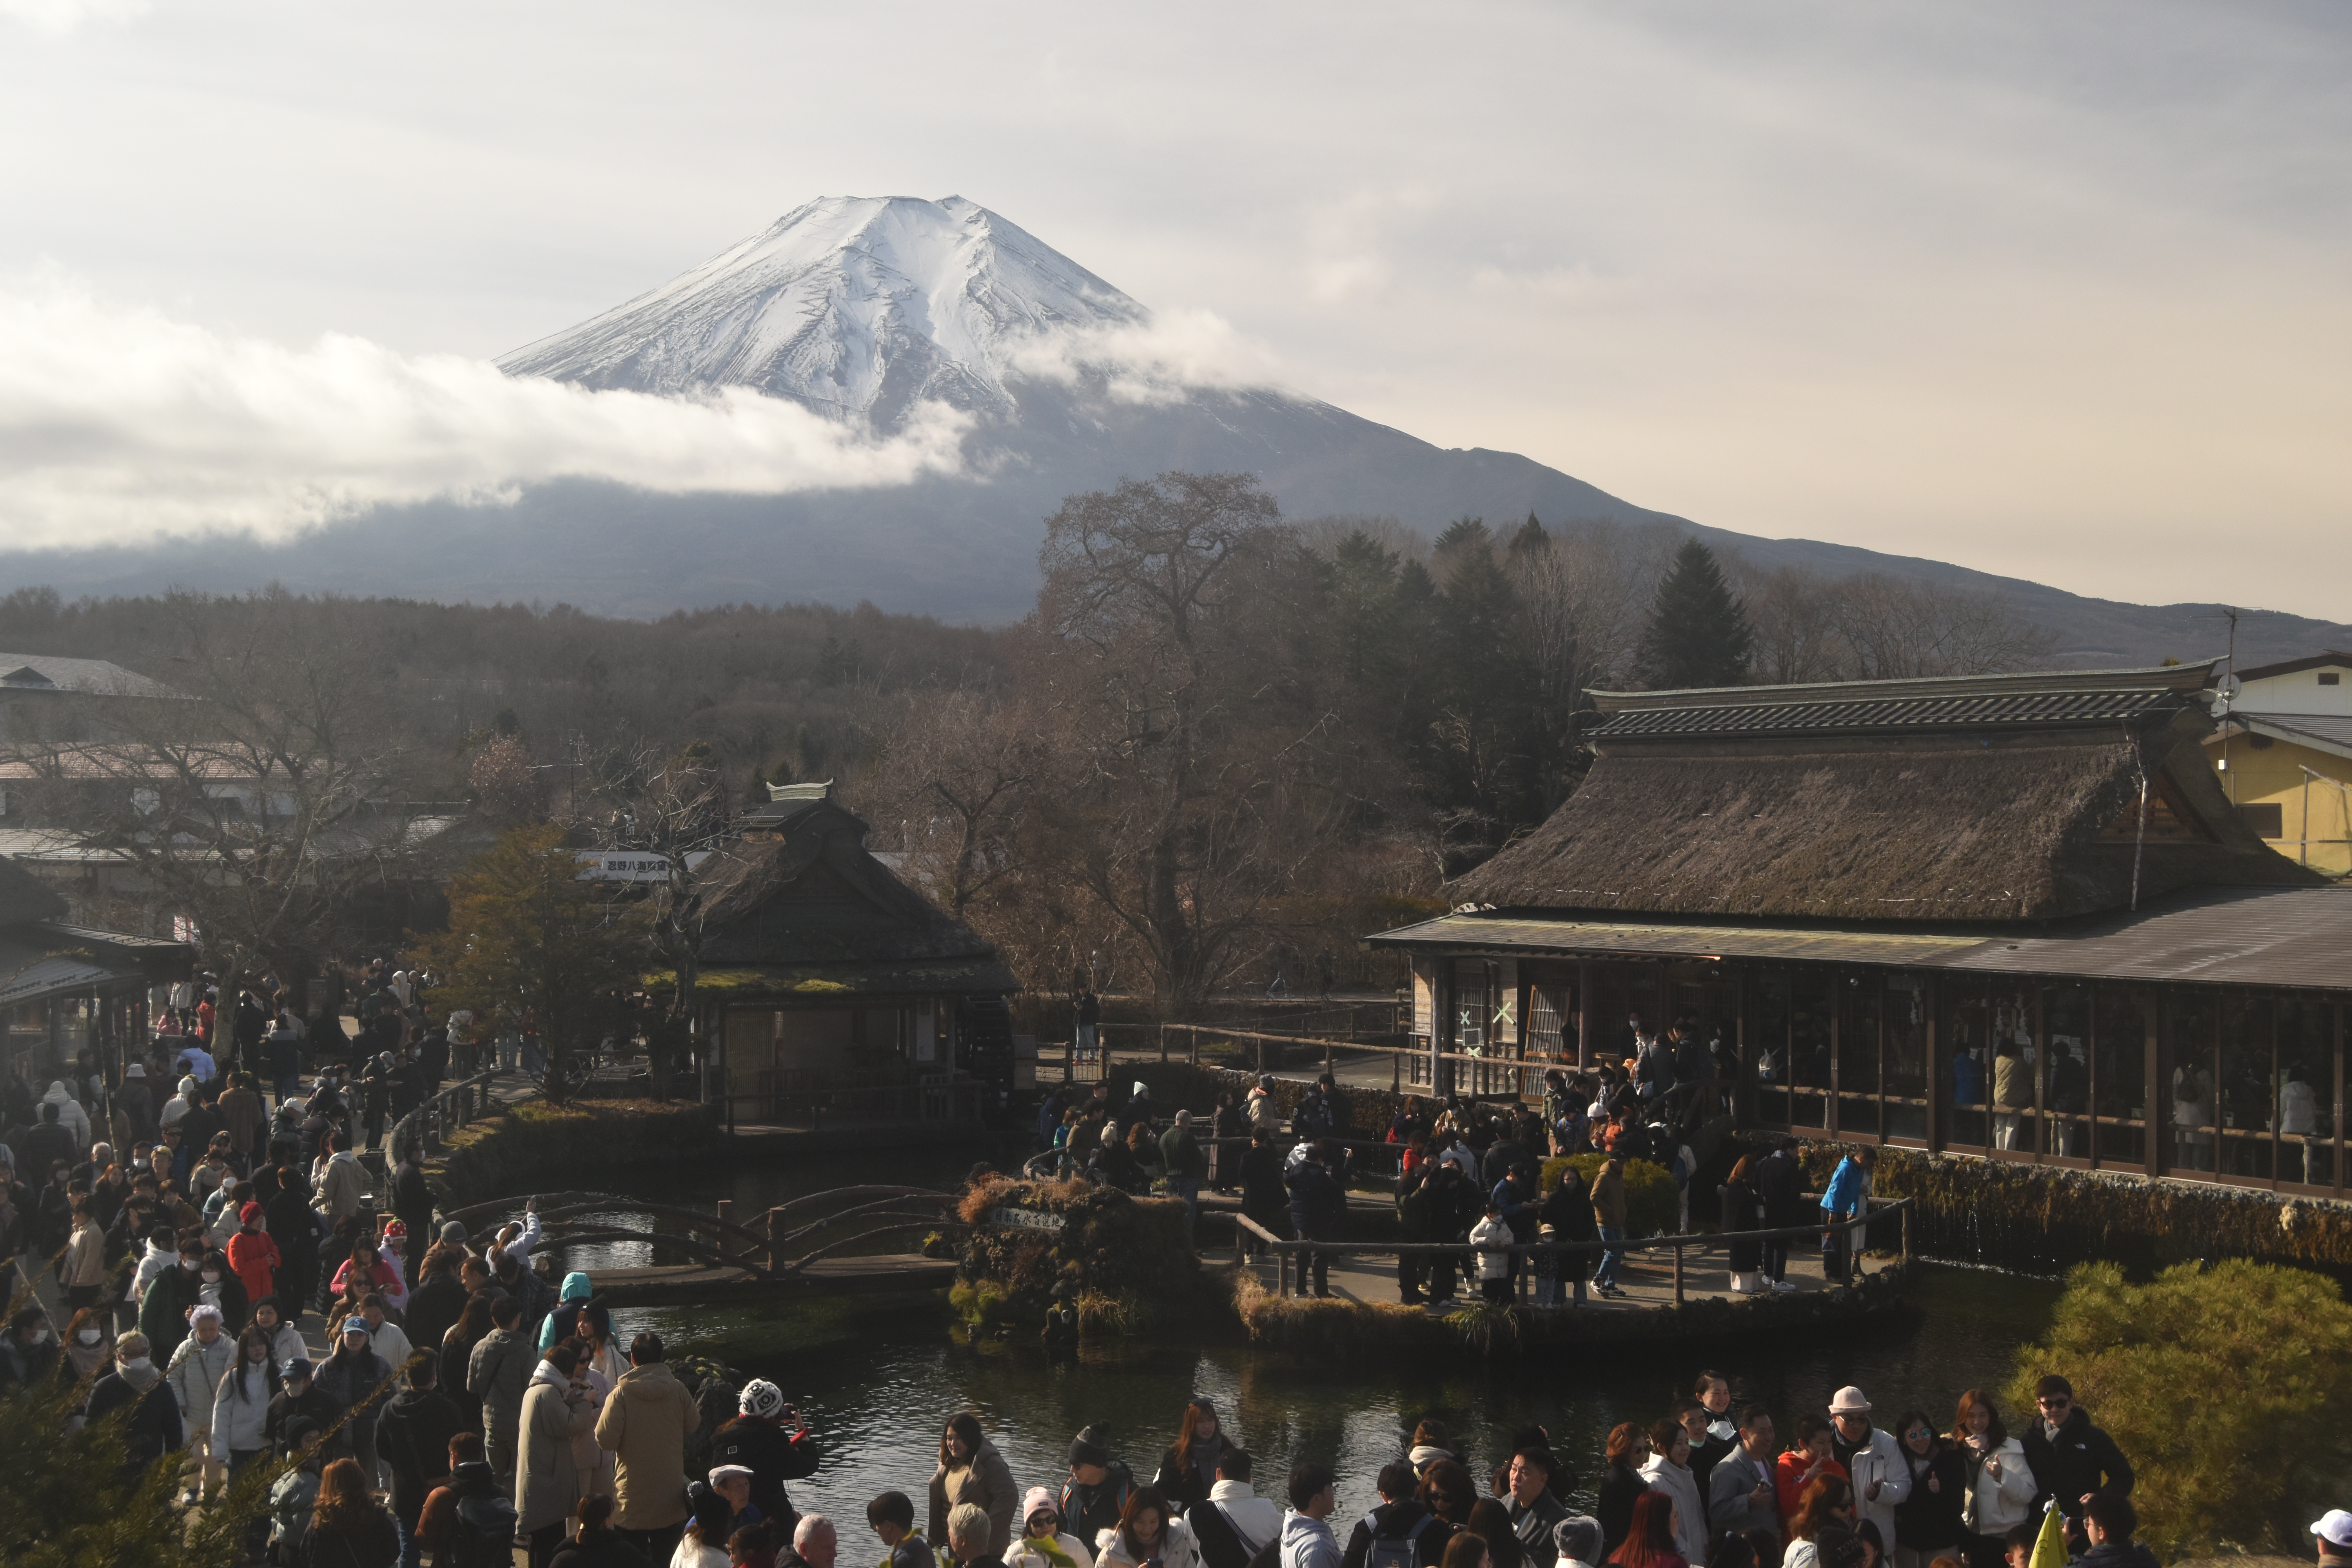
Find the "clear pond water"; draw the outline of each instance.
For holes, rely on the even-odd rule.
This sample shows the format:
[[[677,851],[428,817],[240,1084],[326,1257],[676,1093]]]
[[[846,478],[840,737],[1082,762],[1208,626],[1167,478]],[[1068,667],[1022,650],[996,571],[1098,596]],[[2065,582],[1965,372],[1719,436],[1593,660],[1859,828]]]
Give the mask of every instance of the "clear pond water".
[[[1640,1350],[1559,1351],[1489,1363],[1402,1352],[1345,1360],[1255,1349],[1209,1324],[1198,1333],[1050,1354],[1030,1340],[967,1342],[940,1298],[838,1298],[800,1306],[752,1309],[646,1308],[614,1314],[624,1337],[644,1329],[779,1383],[823,1436],[828,1455],[815,1478],[793,1487],[796,1502],[841,1521],[857,1562],[866,1502],[881,1489],[902,1489],[921,1502],[943,1421],[960,1409],[978,1412],[1022,1487],[1061,1482],[1070,1436],[1092,1421],[1112,1426],[1120,1456],[1148,1478],[1192,1394],[1206,1394],[1258,1461],[1262,1489],[1274,1489],[1291,1463],[1313,1456],[1336,1462],[1346,1511],[1372,1504],[1371,1479],[1423,1416],[1444,1418],[1479,1471],[1497,1461],[1515,1428],[1540,1422],[1578,1471],[1577,1497],[1589,1508],[1606,1432],[1620,1420],[1654,1421],[1705,1365],[1726,1374],[1740,1401],[1760,1400],[1786,1424],[1848,1383],[1864,1387],[1887,1423],[1916,1404],[1945,1426],[1960,1390],[2006,1383],[2017,1346],[2041,1334],[2060,1289],[2054,1282],[1977,1269],[1930,1266],[1908,1311],[1874,1325],[1792,1338]],[[700,1206],[730,1196],[739,1217],[803,1194],[868,1181],[950,1187],[971,1167],[969,1152],[933,1155],[874,1156],[636,1182],[645,1199]],[[571,1248],[567,1267],[638,1266],[652,1260],[641,1242]]]

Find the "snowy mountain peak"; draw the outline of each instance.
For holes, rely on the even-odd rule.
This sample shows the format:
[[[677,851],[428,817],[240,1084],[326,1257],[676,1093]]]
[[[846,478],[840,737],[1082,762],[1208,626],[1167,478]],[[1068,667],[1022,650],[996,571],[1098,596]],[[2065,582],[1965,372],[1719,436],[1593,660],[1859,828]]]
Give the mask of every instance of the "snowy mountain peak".
[[[507,372],[671,395],[721,385],[740,385],[794,399],[828,415],[888,426],[919,400],[937,399],[971,411],[1010,416],[1015,410],[1004,381],[1021,350],[1043,335],[1144,324],[1150,313],[1137,301],[993,212],[958,195],[934,202],[913,197],[820,197],[674,280],[567,331],[517,350],[499,362]]]

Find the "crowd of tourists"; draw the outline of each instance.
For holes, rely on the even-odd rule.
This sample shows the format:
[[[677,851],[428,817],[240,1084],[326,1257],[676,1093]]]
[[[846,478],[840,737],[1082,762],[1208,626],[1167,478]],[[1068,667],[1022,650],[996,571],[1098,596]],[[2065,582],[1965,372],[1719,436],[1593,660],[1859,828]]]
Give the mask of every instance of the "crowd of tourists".
[[[1618,1299],[1627,1231],[1626,1165],[1638,1158],[1663,1167],[1677,1186],[1680,1231],[1690,1232],[1696,1158],[1685,1139],[1696,1117],[1712,1108],[1714,1057],[1696,1044],[1699,1031],[1678,1021],[1663,1045],[1637,1026],[1628,1026],[1635,1055],[1590,1072],[1548,1071],[1542,1106],[1408,1096],[1384,1131],[1402,1241],[1460,1247],[1458,1254],[1400,1253],[1397,1274],[1400,1300],[1442,1314],[1454,1309],[1465,1289],[1495,1302],[1514,1300],[1525,1271],[1538,1310],[1581,1307],[1591,1292]],[[1270,1074],[1242,1096],[1221,1092],[1205,1129],[1183,1108],[1166,1114],[1141,1080],[1120,1100],[1106,1081],[1045,1095],[1035,1128],[1055,1174],[1182,1198],[1193,1221],[1202,1189],[1239,1193],[1242,1212],[1257,1228],[1285,1239],[1340,1241],[1354,1165],[1347,1106],[1328,1073],[1307,1086],[1286,1116]],[[1874,1155],[1864,1148],[1840,1163],[1822,1193],[1809,1199],[1792,1139],[1783,1137],[1740,1158],[1717,1188],[1712,1207],[1727,1235],[1731,1290],[1741,1295],[1789,1291],[1790,1239],[1749,1233],[1819,1226],[1824,1273],[1834,1279],[1851,1277],[1854,1233],[1836,1223],[1867,1213]],[[1328,1296],[1328,1254],[1308,1254],[1300,1287],[1310,1295]],[[1598,1162],[1591,1181],[1572,1163],[1544,1186],[1544,1163],[1589,1153]],[[1549,1244],[1587,1244],[1557,1251],[1520,1251]]]
[[[1984,1391],[1966,1392],[1948,1429],[1914,1409],[1884,1426],[1860,1388],[1839,1389],[1826,1411],[1798,1414],[1784,1447],[1769,1411],[1738,1405],[1727,1379],[1707,1371],[1653,1424],[1622,1423],[1607,1436],[1589,1515],[1568,1507],[1579,1479],[1541,1426],[1514,1433],[1507,1450],[1474,1459],[1436,1419],[1423,1421],[1372,1479],[1380,1502],[1353,1521],[1338,1517],[1338,1475],[1312,1459],[1264,1486],[1252,1457],[1205,1397],[1191,1400],[1148,1482],[1118,1457],[1111,1427],[1090,1424],[1068,1444],[1066,1472],[1024,1489],[974,1414],[947,1421],[926,1488],[879,1492],[865,1509],[886,1568],[2025,1568],[2051,1508],[2075,1558],[2092,1568],[2155,1568],[2137,1540],[2130,1466],[2056,1375],[2042,1381],[2037,1410],[2014,1436]],[[698,1504],[670,1558],[673,1568],[834,1568],[842,1547],[832,1521],[792,1514],[778,1485],[772,1509],[758,1490],[771,1474],[755,1467],[731,1512]]]

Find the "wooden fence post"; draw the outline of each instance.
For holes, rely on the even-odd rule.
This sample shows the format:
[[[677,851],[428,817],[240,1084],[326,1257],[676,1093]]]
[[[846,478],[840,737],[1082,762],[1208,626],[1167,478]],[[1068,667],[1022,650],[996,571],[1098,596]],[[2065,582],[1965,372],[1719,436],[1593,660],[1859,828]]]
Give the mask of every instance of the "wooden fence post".
[[[1678,1310],[1684,1307],[1685,1300],[1685,1292],[1684,1246],[1679,1240],[1675,1244],[1673,1275],[1675,1305]]]
[[[1901,1263],[1906,1266],[1912,1261],[1912,1206],[1906,1202],[1901,1212]]]
[[[767,1268],[771,1275],[780,1271],[782,1264],[781,1246],[787,1232],[786,1224],[780,1209],[771,1208],[766,1216],[766,1227],[768,1237]]]
[[[1169,1061],[1168,1025],[1162,1024],[1159,1028],[1160,1048],[1160,1060],[1164,1065]]]

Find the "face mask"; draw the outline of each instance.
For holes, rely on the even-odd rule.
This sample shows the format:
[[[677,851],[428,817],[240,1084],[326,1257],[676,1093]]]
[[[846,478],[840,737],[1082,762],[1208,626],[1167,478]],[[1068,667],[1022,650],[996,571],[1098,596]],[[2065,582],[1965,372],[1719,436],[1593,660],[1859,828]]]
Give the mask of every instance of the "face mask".
[[[35,1345],[46,1344],[50,1337],[50,1330],[45,1325],[34,1331],[30,1337],[29,1342]]]
[[[102,1339],[102,1331],[87,1328],[77,1331],[76,1338],[80,1344],[89,1346],[98,1344]]]
[[[205,1283],[218,1283],[222,1276],[215,1270],[204,1270],[201,1275],[201,1279]]]
[[[184,1257],[181,1261],[181,1267],[186,1271],[194,1272],[199,1268],[198,1260],[187,1258]]]
[[[139,1372],[150,1369],[152,1365],[152,1360],[146,1356],[124,1359],[119,1363],[124,1372]]]

